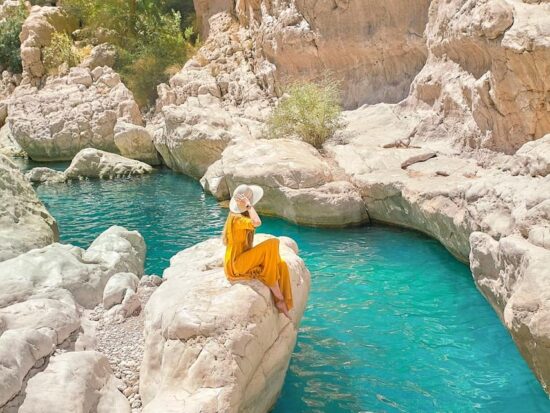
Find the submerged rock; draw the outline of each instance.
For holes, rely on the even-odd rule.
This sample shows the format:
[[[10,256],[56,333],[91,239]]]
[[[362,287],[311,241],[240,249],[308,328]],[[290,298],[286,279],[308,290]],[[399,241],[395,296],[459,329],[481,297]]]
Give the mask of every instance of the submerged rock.
[[[341,226],[357,224],[369,221],[365,205],[357,189],[347,181],[341,172],[334,168],[319,155],[318,151],[308,144],[300,141],[287,139],[246,141],[229,147],[224,151],[222,158],[219,162],[211,166],[201,181],[204,188],[221,200],[228,199],[230,194],[241,183],[261,185],[264,189],[264,198],[256,205],[260,212],[277,215],[300,224],[324,226]]]
[[[87,148],[80,151],[74,158],[70,165],[64,173],[67,179],[90,178],[111,178],[123,176],[140,175],[152,172],[153,168],[148,164],[111,153],[91,148]]]
[[[59,413],[92,412],[103,413],[130,413],[131,409],[128,401],[117,388],[118,381],[113,374],[107,358],[100,353],[93,351],[81,351],[61,354],[51,358],[47,368],[42,372],[29,380],[26,389],[27,395],[18,412],[25,413],[54,412]]]
[[[144,406],[144,413],[197,412],[209,413],[266,412],[273,406],[281,389],[296,339],[298,326],[305,308],[310,285],[310,275],[302,260],[282,241],[280,251],[289,266],[295,307],[291,312],[293,323],[277,312],[269,289],[258,281],[229,283],[224,275],[223,264],[224,247],[219,239],[211,239],[179,253],[171,259],[171,265],[164,273],[164,281],[151,297],[145,309],[145,353],[140,376],[140,390]],[[257,236],[257,242],[261,241],[266,236]]]
[[[43,247],[58,240],[59,236],[57,225],[55,220],[49,213],[37,197],[31,185],[24,177],[17,166],[6,157],[0,154],[0,262],[9,259],[32,249]]]

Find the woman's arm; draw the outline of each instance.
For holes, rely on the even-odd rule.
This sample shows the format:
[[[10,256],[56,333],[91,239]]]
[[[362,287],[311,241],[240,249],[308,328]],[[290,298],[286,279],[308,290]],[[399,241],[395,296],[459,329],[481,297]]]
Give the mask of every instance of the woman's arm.
[[[239,195],[236,199],[237,202],[241,208],[244,208],[249,212],[250,218],[254,226],[254,227],[258,227],[262,224],[261,220],[259,216],[247,197],[243,195]]]

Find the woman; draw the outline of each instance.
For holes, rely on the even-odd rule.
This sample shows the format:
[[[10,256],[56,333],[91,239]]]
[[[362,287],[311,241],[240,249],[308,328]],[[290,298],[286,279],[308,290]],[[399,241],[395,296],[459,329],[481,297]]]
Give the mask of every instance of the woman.
[[[229,205],[230,211],[225,224],[222,237],[226,248],[224,267],[227,278],[231,281],[258,279],[269,287],[275,299],[276,307],[290,319],[289,311],[293,305],[290,278],[287,263],[279,256],[279,240],[275,238],[268,239],[255,246],[253,244],[255,229],[261,225],[261,220],[253,206],[263,197],[263,191],[261,187],[253,185],[240,185],[235,190]]]

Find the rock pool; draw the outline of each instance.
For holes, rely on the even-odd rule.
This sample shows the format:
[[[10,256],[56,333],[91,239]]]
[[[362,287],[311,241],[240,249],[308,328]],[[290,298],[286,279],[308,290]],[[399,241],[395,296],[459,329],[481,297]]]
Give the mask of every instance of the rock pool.
[[[293,237],[301,247],[301,254],[312,273],[312,291],[283,391],[274,411],[278,413],[323,412],[545,412],[550,411],[550,401],[519,354],[509,335],[489,305],[477,291],[467,267],[457,261],[437,242],[415,232],[394,228],[377,226],[340,230],[326,230],[298,227],[277,219],[265,218],[262,231]],[[113,223],[141,231],[148,247],[147,273],[161,274],[171,256],[183,249],[220,232],[226,214],[211,197],[204,195],[197,182],[165,169],[149,176],[111,181],[82,181],[37,187],[38,195],[59,223],[62,242],[85,246]]]

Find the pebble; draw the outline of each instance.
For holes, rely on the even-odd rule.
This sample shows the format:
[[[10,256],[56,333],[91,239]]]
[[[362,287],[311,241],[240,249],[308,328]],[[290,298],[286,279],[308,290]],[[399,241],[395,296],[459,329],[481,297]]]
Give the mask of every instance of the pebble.
[[[143,356],[144,346],[143,332],[144,316],[142,312],[115,322],[100,303],[88,316],[92,320],[97,322],[96,328],[97,350],[101,352],[107,356],[114,374],[121,382],[118,386],[119,391],[128,399],[133,413],[141,413],[142,409],[141,397],[139,393],[139,370]],[[137,293],[144,307],[150,296],[157,287],[148,283],[138,287]]]

